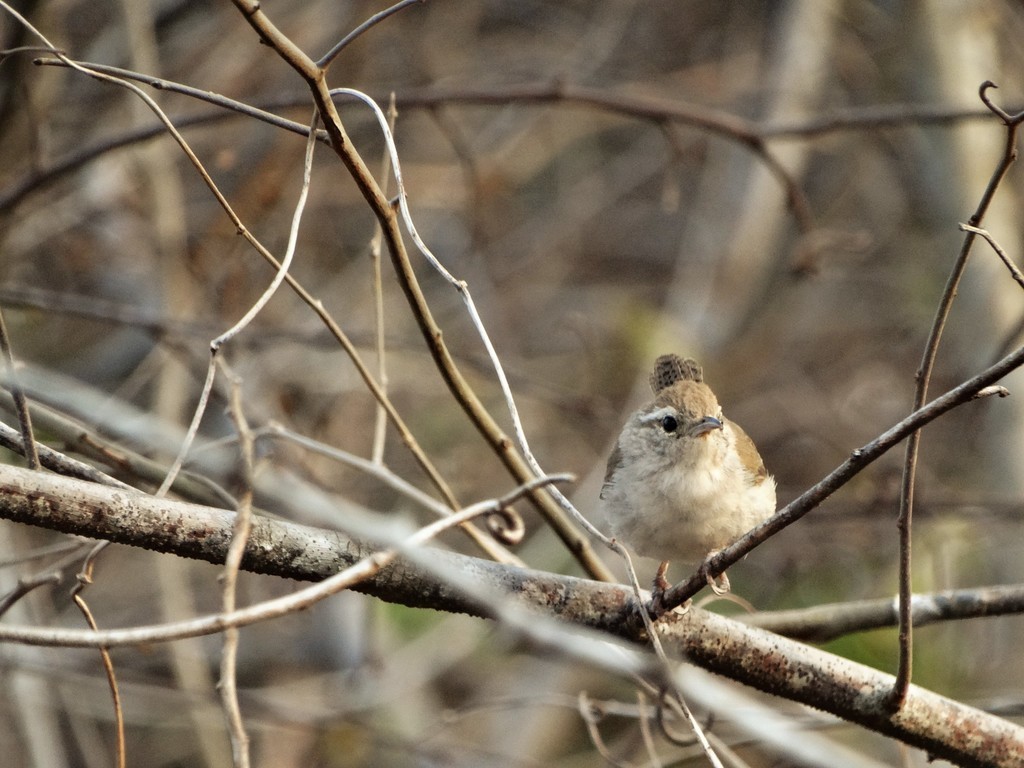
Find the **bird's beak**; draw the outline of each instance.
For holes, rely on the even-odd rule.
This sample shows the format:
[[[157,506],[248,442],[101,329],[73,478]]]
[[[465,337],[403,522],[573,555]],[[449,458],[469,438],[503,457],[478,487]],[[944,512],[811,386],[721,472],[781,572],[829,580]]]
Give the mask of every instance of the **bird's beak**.
[[[691,428],[690,433],[693,437],[701,437],[715,430],[719,430],[723,428],[723,424],[721,420],[708,416],[702,419]]]

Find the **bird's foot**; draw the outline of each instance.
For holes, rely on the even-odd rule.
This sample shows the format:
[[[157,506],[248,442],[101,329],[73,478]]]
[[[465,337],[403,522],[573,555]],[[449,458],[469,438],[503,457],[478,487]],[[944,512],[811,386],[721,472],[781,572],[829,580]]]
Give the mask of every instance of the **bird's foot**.
[[[730,583],[726,573],[724,571],[716,576],[711,575],[708,566],[708,561],[719,551],[716,550],[709,553],[703,564],[701,565],[700,570],[713,592],[719,596],[725,595],[731,591]]]
[[[707,574],[707,580],[710,587],[716,595],[721,596],[730,593],[731,587],[727,574],[723,572],[716,577],[713,577],[709,574]]]
[[[671,585],[666,576],[669,562],[665,561],[660,564],[653,581],[652,590],[652,598],[649,607],[650,614],[656,619],[663,615],[668,610],[665,604],[664,599],[665,593],[670,589]],[[692,600],[688,600],[683,604],[672,609],[677,613],[684,614],[688,611]]]

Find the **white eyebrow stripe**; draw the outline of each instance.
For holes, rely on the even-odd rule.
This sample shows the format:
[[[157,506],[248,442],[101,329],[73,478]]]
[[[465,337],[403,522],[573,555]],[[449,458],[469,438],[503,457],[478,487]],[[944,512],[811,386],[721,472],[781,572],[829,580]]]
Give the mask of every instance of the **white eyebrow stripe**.
[[[645,423],[659,421],[666,416],[677,416],[677,411],[668,405],[650,413],[642,415],[640,418],[640,423]]]

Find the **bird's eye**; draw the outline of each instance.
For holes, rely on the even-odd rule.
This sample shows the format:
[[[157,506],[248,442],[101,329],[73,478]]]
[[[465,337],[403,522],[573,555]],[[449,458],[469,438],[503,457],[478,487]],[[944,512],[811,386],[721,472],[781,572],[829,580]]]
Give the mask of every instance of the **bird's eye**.
[[[674,433],[678,427],[678,422],[676,418],[670,415],[666,415],[661,422],[661,426],[666,433]]]

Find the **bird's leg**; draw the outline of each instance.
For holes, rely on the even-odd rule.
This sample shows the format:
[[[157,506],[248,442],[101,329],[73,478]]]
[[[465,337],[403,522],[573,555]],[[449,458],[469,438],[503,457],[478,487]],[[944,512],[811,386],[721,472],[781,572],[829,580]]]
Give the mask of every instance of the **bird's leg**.
[[[651,611],[656,618],[664,612],[663,602],[664,594],[671,586],[666,577],[667,570],[669,566],[669,561],[662,561],[659,565],[653,581],[652,590]]]
[[[659,566],[653,581],[654,592],[663,593],[671,586],[666,577],[669,561],[662,561]]]

